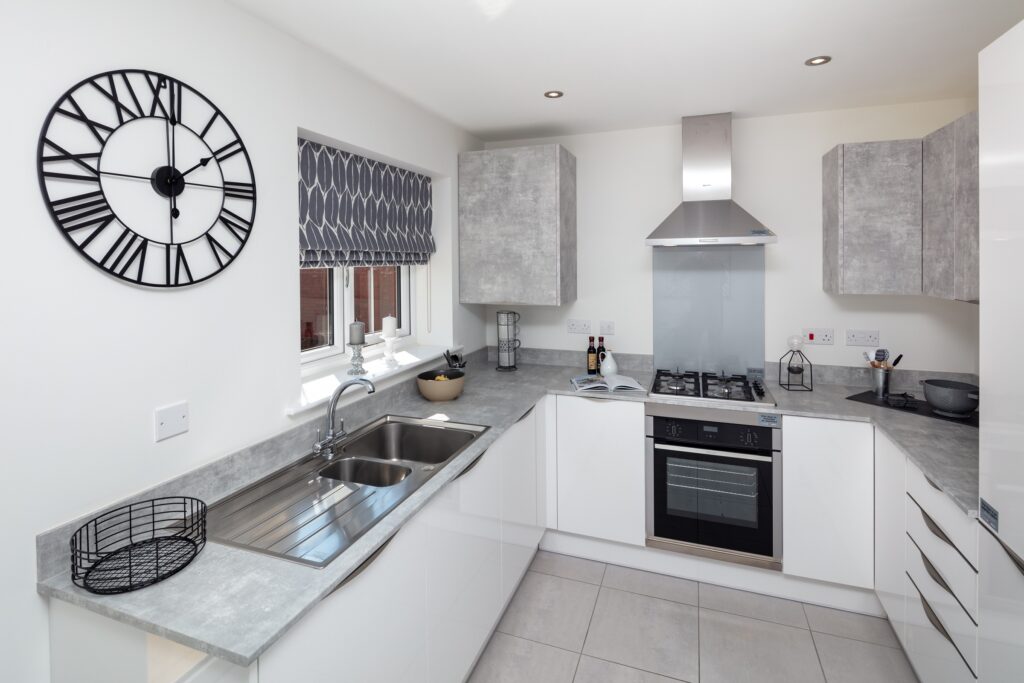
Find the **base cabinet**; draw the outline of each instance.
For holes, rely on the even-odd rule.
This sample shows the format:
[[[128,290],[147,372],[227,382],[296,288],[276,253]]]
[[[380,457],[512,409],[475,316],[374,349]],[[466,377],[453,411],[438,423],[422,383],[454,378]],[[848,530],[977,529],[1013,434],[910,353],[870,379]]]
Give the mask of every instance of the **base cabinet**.
[[[874,587],[874,480],[873,427],[868,423],[786,416],[783,420],[783,570],[786,574],[870,589]]]
[[[557,450],[558,530],[635,545],[645,544],[644,403],[570,396],[557,396]]]
[[[498,448],[497,459],[500,463],[501,539],[501,594],[505,600],[511,597],[531,562],[535,554],[544,530],[538,519],[538,504],[539,490],[537,448],[537,409],[533,408],[508,430],[491,449]]]
[[[908,657],[922,683],[975,683],[975,678],[948,635],[942,630],[944,627],[931,606],[907,573],[905,577],[906,607],[906,638],[904,646]],[[982,680],[1000,681],[1017,680],[993,678]]]
[[[450,683],[466,679],[534,555],[544,529],[538,523],[536,416],[531,411],[494,441],[485,452],[400,529],[391,542],[364,571],[321,602],[259,659],[259,683],[291,683],[298,680]]]
[[[1017,681],[1024,675],[1024,571],[1024,561],[1014,557],[986,527],[981,527],[979,543],[980,554],[979,591],[980,616],[978,632],[978,644],[979,678],[986,683]]]
[[[501,547],[500,532],[500,464],[497,457],[502,450],[499,441],[483,454],[473,467],[452,483],[420,513],[429,529],[426,563],[427,620],[427,640],[430,653],[427,680],[438,683],[462,680],[480,652],[501,609],[500,580]]]
[[[427,529],[414,518],[398,532],[367,568],[320,602],[261,657],[259,663],[259,683],[290,683],[300,680],[338,680],[396,682],[416,680],[427,667],[427,617],[423,563],[428,541]]]
[[[884,433],[876,429],[874,434],[875,454],[875,591],[901,643],[906,643],[906,578],[905,574],[906,528],[906,457]]]

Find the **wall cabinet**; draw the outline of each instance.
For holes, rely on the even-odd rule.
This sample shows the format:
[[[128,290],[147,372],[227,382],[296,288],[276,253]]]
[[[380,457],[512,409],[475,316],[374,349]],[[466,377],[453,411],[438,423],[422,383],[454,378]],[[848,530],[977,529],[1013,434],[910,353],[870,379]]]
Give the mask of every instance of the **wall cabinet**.
[[[644,403],[571,396],[557,396],[557,452],[558,530],[641,546],[645,544],[646,530],[644,435]]]
[[[459,281],[460,303],[538,305],[560,305],[575,300],[577,291],[575,158],[559,144],[495,149],[462,153],[459,159]]]
[[[928,135],[923,140],[923,290],[926,295],[956,300],[977,302],[979,298],[979,201],[978,112],[972,112]]]
[[[885,434],[875,429],[874,437],[875,483],[874,503],[875,507],[875,591],[900,641],[906,643],[905,623],[906,619],[906,563],[905,559],[906,541],[906,457]]]
[[[922,140],[896,140],[838,145],[823,156],[823,288],[832,294],[921,294],[922,288]]]
[[[783,573],[864,588],[874,587],[874,488],[873,427],[869,423],[785,416],[783,420]]]

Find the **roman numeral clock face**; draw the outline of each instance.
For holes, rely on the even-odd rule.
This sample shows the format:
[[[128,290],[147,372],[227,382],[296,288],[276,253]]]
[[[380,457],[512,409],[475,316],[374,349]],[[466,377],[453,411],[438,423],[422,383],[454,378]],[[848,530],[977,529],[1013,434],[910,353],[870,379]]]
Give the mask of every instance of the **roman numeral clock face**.
[[[65,236],[88,260],[116,277],[142,285],[162,287],[186,286],[208,279],[228,266],[239,254],[251,232],[255,214],[256,190],[251,162],[243,142],[224,114],[202,94],[166,75],[140,70],[121,70],[96,75],[72,87],[49,112],[39,140],[38,165],[42,191],[54,221]]]

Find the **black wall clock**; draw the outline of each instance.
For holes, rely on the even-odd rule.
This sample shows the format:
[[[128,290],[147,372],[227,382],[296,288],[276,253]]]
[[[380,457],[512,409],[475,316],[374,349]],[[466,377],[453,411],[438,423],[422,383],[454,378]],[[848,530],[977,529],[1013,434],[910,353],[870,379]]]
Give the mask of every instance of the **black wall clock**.
[[[143,70],[118,70],[95,75],[76,84],[57,101],[44,122],[38,146],[38,174],[43,195],[57,227],[84,257],[113,276],[138,284],[157,287],[174,287],[194,284],[214,276],[235,260],[249,238],[255,217],[256,189],[252,165],[245,146],[229,120],[208,98],[182,82],[162,74]]]

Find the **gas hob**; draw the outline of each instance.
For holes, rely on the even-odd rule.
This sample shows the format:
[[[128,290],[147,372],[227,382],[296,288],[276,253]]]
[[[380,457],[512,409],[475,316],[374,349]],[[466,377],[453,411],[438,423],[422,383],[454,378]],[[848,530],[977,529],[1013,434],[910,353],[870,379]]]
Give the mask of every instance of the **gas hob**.
[[[728,375],[712,372],[659,370],[656,373],[650,393],[654,395],[728,402],[743,402],[764,405],[775,405],[773,401],[766,391],[760,379],[752,379],[740,374]]]

